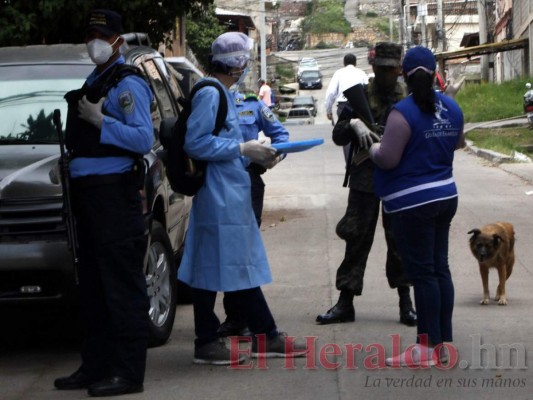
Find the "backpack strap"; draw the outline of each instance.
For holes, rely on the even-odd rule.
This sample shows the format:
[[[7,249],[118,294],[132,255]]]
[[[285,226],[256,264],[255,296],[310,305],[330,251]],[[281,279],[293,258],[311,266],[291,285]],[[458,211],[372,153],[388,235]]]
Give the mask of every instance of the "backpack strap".
[[[228,105],[226,96],[224,90],[219,83],[212,80],[205,79],[195,84],[191,92],[189,97],[192,104],[192,99],[196,92],[201,89],[207,86],[211,86],[216,88],[219,92],[219,98],[220,98],[215,125],[215,129],[213,133],[216,137],[223,128],[227,128],[226,124],[226,120],[228,109]]]

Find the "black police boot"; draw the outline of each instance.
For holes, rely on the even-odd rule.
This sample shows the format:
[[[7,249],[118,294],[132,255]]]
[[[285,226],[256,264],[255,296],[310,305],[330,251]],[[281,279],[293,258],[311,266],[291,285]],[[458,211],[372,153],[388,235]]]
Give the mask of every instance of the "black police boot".
[[[355,321],[355,310],[353,304],[354,293],[351,291],[341,290],[338,302],[330,309],[324,314],[317,315],[316,322],[319,324],[327,324],[347,322],[351,322]]]
[[[400,313],[400,322],[405,325],[410,326],[417,326],[417,315],[413,307],[409,292],[409,286],[401,286],[397,288],[400,299],[399,303]]]

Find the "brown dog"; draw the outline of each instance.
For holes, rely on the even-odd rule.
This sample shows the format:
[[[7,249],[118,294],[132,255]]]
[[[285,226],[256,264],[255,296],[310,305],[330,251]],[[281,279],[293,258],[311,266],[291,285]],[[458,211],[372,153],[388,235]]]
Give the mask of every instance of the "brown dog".
[[[489,304],[489,295],[488,280],[489,268],[496,268],[498,272],[499,280],[495,299],[499,305],[507,305],[505,287],[506,281],[511,275],[515,259],[514,250],[514,246],[515,238],[513,224],[506,222],[499,222],[486,225],[480,229],[473,229],[467,233],[472,234],[469,240],[472,253],[479,263],[479,267],[483,285],[483,297],[480,304],[485,305]]]

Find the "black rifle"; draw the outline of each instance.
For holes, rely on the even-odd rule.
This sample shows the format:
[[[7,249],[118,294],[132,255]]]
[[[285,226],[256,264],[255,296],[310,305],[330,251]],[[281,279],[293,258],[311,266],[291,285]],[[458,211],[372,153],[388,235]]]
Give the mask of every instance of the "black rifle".
[[[54,109],[53,120],[58,135],[60,150],[60,158],[59,162],[61,179],[63,202],[62,214],[64,222],[66,226],[68,247],[71,252],[73,261],[76,285],[78,282],[78,271],[79,259],[77,254],[78,248],[78,243],[76,231],[75,220],[72,210],[72,204],[70,195],[69,160],[65,148],[65,144],[62,131],[61,120],[61,114],[59,109]]]
[[[363,121],[371,130],[376,131],[376,126],[365,92],[364,88],[362,84],[358,84],[347,89],[343,93],[351,107],[355,116]],[[346,168],[345,179],[344,177],[343,187],[347,186],[348,182],[350,166],[352,162],[353,155],[355,147],[355,140],[351,140],[350,147]],[[364,161],[367,157],[363,153],[359,152],[358,154],[362,153],[360,162]]]
[[[346,89],[343,93],[350,105],[355,115],[365,123],[370,129],[375,130],[375,124],[374,120],[365,92],[364,88],[362,84],[359,84]]]

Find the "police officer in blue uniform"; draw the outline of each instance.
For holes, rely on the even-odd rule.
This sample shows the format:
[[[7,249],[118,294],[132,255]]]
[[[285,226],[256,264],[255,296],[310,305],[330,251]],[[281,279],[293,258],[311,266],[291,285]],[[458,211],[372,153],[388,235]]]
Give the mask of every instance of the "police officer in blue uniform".
[[[289,141],[289,133],[286,129],[279,121],[268,106],[261,101],[255,93],[247,93],[243,94],[235,90],[233,93],[238,114],[240,128],[245,141],[256,140],[259,138],[259,132],[263,132],[266,137],[270,139],[271,143],[283,143]],[[252,162],[248,167],[251,183],[251,196],[252,206],[257,223],[260,228],[262,220],[261,221],[265,189],[265,185],[261,175],[267,171],[262,165]],[[227,303],[230,301],[226,295],[223,302],[227,317],[225,321],[220,326],[218,331],[221,336],[245,335],[249,333],[246,324],[238,314],[230,311],[230,310],[238,308],[238,304],[233,307]],[[286,155],[279,155],[277,161],[279,162]]]
[[[149,304],[144,273],[144,256],[147,246],[147,238],[139,189],[143,179],[138,162],[142,163],[142,155],[150,151],[153,141],[153,129],[150,108],[154,96],[137,68],[125,65],[119,49],[123,42],[121,35],[121,15],[109,10],[92,10],[88,15],[85,37],[88,53],[96,66],[81,89],[69,92],[65,97],[69,105],[66,130],[66,142],[70,155],[70,168],[71,192],[79,246],[79,279],[81,319],[85,329],[85,337],[81,352],[82,364],[71,376],[55,379],[54,386],[60,390],[88,389],[88,394],[97,397],[139,392],[143,390],[149,324],[148,317]]]
[[[272,144],[288,142],[289,137],[289,133],[276,117],[270,108],[263,103],[256,95],[251,93],[243,94],[234,91],[235,104],[237,109],[239,121],[239,125],[245,141],[253,140],[259,138],[259,132],[262,131],[266,137],[270,138]],[[256,163],[251,163],[248,170],[251,179],[252,199],[252,205],[259,228],[261,225],[261,218],[263,206],[264,192],[264,182],[261,176],[266,170],[264,167]],[[278,156],[278,160],[282,160],[282,156]]]

